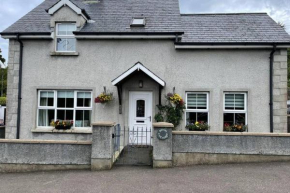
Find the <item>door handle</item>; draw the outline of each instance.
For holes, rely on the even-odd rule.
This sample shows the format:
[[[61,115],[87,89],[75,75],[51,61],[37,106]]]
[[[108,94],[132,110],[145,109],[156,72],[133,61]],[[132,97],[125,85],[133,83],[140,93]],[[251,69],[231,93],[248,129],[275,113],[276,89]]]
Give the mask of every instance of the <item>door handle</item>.
[[[151,116],[148,117],[150,120],[151,123]]]

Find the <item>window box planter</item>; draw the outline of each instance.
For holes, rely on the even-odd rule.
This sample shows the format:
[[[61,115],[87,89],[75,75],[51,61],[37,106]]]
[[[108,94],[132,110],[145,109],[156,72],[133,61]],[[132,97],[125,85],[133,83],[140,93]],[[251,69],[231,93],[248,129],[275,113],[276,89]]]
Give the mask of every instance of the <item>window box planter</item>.
[[[248,130],[248,129],[247,125],[241,124],[229,125],[231,124],[225,123],[224,128],[224,132],[247,132]]]
[[[73,125],[73,121],[67,120],[58,120],[54,122],[54,121],[51,122],[51,126],[55,127],[55,129],[60,130],[67,130],[71,129],[71,128]]]
[[[189,131],[208,131],[205,129],[189,129]]]
[[[210,129],[210,127],[207,123],[203,122],[197,122],[195,123],[188,123],[186,127],[189,131],[206,131]]]
[[[56,128],[54,129],[61,130],[67,130],[71,129],[72,126],[69,126],[59,125],[54,127]]]

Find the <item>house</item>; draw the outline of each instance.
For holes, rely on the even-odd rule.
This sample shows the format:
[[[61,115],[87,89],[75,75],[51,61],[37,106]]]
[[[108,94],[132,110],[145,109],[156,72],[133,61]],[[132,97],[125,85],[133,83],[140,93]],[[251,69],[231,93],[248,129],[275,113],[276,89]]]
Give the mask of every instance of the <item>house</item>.
[[[91,123],[98,121],[113,121],[125,128],[150,129],[158,110],[157,105],[166,103],[165,94],[170,93],[177,93],[184,99],[185,107],[181,123],[174,129],[187,130],[185,125],[199,121],[207,122],[210,126],[210,131],[223,132],[225,124],[232,125],[247,125],[247,132],[268,133],[272,132],[279,133],[287,132],[287,49],[290,45],[290,37],[277,23],[265,13],[201,14],[180,14],[179,4],[178,0],[46,0],[1,33],[2,38],[9,39],[9,64],[6,138],[70,140],[87,140],[91,138]],[[50,123],[59,120],[73,120],[72,128],[68,130],[56,130]],[[95,99],[103,92],[111,93],[114,99],[106,104],[95,103]]]

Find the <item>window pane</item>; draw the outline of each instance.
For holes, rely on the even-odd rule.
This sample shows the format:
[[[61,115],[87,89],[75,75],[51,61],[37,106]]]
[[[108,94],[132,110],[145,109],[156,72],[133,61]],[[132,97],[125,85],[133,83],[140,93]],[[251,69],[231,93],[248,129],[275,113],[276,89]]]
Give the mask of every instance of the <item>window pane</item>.
[[[57,120],[73,120],[73,110],[57,110]]]
[[[195,123],[197,119],[196,115],[198,114],[195,112],[187,112],[186,115],[186,120],[187,124],[191,123]]]
[[[55,116],[54,115],[55,111],[53,110],[40,109],[39,111],[38,118],[38,126],[50,126],[50,124],[54,119]]]
[[[136,103],[136,117],[145,117],[145,100],[137,100]]]
[[[65,108],[63,107],[69,108],[73,108],[74,106],[74,92],[72,91],[58,91],[57,94],[57,107],[58,107]]]
[[[226,124],[233,125],[234,123],[234,114],[232,113],[224,113],[224,126]]]
[[[91,93],[89,92],[78,92],[77,95],[77,107],[90,107],[91,105]]]
[[[76,50],[75,45],[76,47],[76,39],[67,39],[67,51],[75,51]]]
[[[244,110],[244,94],[235,94],[235,110]]]
[[[58,24],[58,33],[56,34],[61,35],[67,35],[67,31],[66,33],[67,29],[67,28],[66,24]]]
[[[76,47],[76,39],[72,38],[57,38],[57,51],[74,51],[76,50],[75,45]]]
[[[144,18],[134,18],[132,24],[135,25],[143,25],[144,23]]]
[[[40,94],[40,106],[54,106],[53,101],[54,103],[54,92],[45,91],[41,91]]]
[[[67,39],[63,38],[57,38],[57,51],[67,51]]]
[[[234,104],[235,99],[235,95],[233,94],[225,94],[225,109],[230,110],[234,110],[235,108],[235,102]]]
[[[73,35],[73,31],[76,31],[76,25],[74,24],[66,24],[67,26],[67,35]]]
[[[207,95],[205,94],[195,94],[189,93],[191,94],[187,94],[187,108],[190,109],[206,109],[207,107]]]
[[[235,124],[242,124],[246,125],[246,115],[243,113],[236,113],[235,116]]]
[[[208,123],[208,113],[207,113],[199,112],[201,113],[197,113],[197,121],[199,122],[203,122]]]
[[[77,110],[76,112],[76,116],[75,127],[90,127],[91,121],[91,111],[89,110]]]

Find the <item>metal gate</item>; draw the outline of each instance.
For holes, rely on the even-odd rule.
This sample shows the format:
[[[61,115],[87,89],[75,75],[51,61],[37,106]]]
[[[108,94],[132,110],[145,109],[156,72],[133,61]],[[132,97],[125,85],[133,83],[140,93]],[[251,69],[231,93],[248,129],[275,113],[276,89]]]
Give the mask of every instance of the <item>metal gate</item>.
[[[152,135],[151,128],[144,128],[124,127],[121,129],[120,125],[116,125],[114,129],[113,139],[114,143],[114,160],[116,160],[115,165],[152,165],[152,149],[153,151],[152,142]]]

